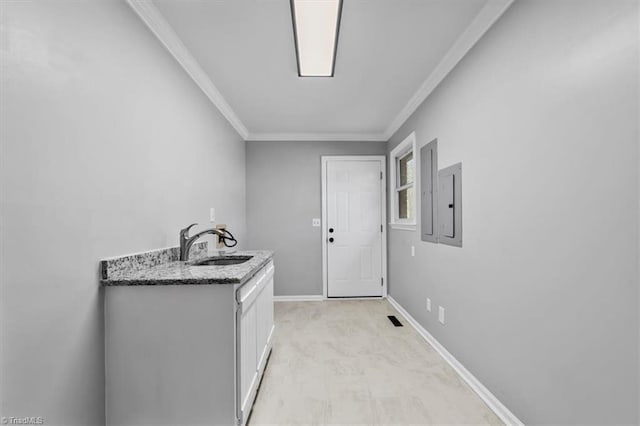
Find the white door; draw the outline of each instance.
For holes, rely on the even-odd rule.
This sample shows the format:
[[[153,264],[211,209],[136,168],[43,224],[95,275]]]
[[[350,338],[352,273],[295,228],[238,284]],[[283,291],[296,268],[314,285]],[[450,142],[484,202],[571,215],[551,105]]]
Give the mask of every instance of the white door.
[[[382,296],[383,260],[383,202],[382,197],[384,186],[382,179],[382,170],[385,162],[378,160],[362,160],[328,159],[326,163],[326,219],[325,223],[327,271],[327,297],[357,297]]]

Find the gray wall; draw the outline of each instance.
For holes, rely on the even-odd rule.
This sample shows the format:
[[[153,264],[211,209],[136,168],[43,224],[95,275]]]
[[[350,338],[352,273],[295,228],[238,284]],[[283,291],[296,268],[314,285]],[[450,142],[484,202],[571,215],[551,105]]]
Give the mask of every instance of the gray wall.
[[[1,203],[1,317],[2,323],[1,416],[43,416],[47,425],[104,425],[104,358],[103,299],[98,280],[98,260],[104,257],[176,245],[178,228],[196,220],[206,225],[209,207],[216,207],[218,218],[245,240],[245,145],[210,102],[124,2],[39,1],[35,2],[2,2],[2,95],[0,175]]]
[[[247,142],[246,158],[247,180],[247,226],[249,237],[248,246],[255,249],[271,249],[276,251],[275,258],[276,269],[275,284],[275,295],[322,295],[321,227],[312,227],[312,218],[321,218],[321,155],[385,155],[386,144],[378,142],[265,142]]]
[[[419,233],[395,230],[390,233],[389,266],[391,295],[526,424],[626,424],[638,422],[638,89],[638,2],[634,0],[518,0],[392,138],[389,151],[414,129],[420,146],[438,137],[440,168],[463,161],[463,249],[420,242]],[[437,305],[446,307],[446,326],[437,322]],[[426,312],[426,297],[432,297],[434,310]],[[410,245],[416,246],[416,257],[410,257]]]

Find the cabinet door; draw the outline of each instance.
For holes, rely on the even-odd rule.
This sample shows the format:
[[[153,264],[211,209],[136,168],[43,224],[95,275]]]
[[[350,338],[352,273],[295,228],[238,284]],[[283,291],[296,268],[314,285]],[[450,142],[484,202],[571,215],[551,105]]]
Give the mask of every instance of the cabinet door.
[[[273,274],[272,272],[265,277],[265,281],[258,296],[257,301],[257,341],[258,371],[263,368],[268,354],[269,342],[273,328],[273,289],[274,285]]]
[[[239,338],[240,342],[240,385],[241,391],[240,406],[243,413],[247,413],[252,403],[252,395],[257,379],[257,304],[255,298],[253,301],[242,305],[242,310],[240,314],[240,334]]]
[[[273,300],[274,290],[274,276],[272,273],[268,281],[265,290],[265,325],[267,334],[267,338],[271,337],[274,327],[274,304]]]

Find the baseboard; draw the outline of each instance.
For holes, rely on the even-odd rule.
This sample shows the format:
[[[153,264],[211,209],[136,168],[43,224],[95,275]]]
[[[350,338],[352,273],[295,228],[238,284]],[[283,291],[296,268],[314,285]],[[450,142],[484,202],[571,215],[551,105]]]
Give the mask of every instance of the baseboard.
[[[396,301],[388,294],[387,299],[391,304],[417,331],[445,360],[496,414],[505,424],[516,426],[524,426],[524,423],[517,418],[505,405],[501,403],[495,395],[494,395],[449,352]]]
[[[326,298],[321,295],[294,295],[290,296],[274,296],[274,302],[289,302],[312,301],[323,301],[346,300],[377,300],[384,299],[384,296],[366,297],[334,297]]]
[[[324,300],[331,301],[339,301],[348,300],[352,301],[367,300],[380,300],[386,298],[383,296],[368,296],[366,297],[328,297]]]
[[[273,298],[274,302],[291,302],[312,301],[321,301],[325,298],[321,295],[289,295],[287,296],[274,296]]]

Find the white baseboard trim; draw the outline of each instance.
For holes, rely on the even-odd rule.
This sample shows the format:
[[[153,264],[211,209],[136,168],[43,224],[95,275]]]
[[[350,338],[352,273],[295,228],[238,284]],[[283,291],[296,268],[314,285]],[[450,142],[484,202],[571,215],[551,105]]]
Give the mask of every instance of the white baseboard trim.
[[[385,296],[368,296],[366,297],[328,297],[324,299],[327,301],[341,301],[348,300],[352,301],[367,300],[380,300],[385,298]]]
[[[478,395],[496,414],[505,424],[516,426],[524,426],[524,423],[520,420],[503,404],[472,374],[442,345],[423,327],[396,301],[388,294],[387,299],[390,303],[417,331],[444,359]]]
[[[374,297],[333,297],[327,298],[322,295],[293,295],[291,296],[274,296],[273,298],[274,302],[290,302],[313,301],[328,301],[351,300],[377,300],[384,299],[384,296]]]
[[[312,301],[323,301],[324,297],[321,295],[290,295],[288,296],[274,296],[273,298],[274,302],[291,302]]]

